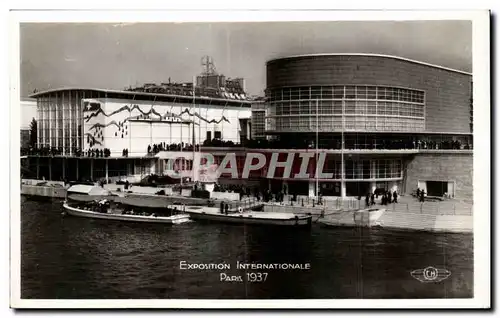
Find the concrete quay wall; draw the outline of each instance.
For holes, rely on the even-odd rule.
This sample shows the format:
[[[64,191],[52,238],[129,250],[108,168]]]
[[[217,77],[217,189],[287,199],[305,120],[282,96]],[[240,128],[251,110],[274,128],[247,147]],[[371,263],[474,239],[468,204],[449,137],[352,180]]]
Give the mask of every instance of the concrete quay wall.
[[[388,229],[407,230],[415,230],[435,232],[473,233],[473,217],[466,215],[438,215],[426,214],[404,213],[386,211],[378,220],[379,227]],[[350,227],[355,227],[353,212],[342,212],[326,216],[318,221],[327,226]]]
[[[66,190],[64,187],[48,186],[22,185],[21,188],[21,194],[23,195],[43,197],[56,198],[66,198]]]

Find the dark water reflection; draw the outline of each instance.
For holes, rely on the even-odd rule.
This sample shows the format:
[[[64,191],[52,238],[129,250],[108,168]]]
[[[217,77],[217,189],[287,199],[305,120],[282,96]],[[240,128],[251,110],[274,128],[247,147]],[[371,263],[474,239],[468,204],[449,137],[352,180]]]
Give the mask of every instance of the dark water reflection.
[[[22,247],[21,290],[23,298],[168,298],[252,299],[383,298],[459,298],[473,296],[473,249],[472,234],[442,234],[342,228],[327,228],[317,225],[308,230],[256,227],[195,222],[176,226],[125,223],[61,216],[61,202],[38,202],[23,197],[21,213],[22,227]],[[310,263],[311,270],[268,270],[267,282],[261,283],[220,282],[220,273],[225,272],[229,275],[244,275],[245,271],[235,269],[236,261],[262,263]],[[411,277],[410,271],[428,266],[449,269],[452,274],[448,279],[438,283],[422,283]],[[180,270],[180,261],[191,263],[229,263],[231,270]]]

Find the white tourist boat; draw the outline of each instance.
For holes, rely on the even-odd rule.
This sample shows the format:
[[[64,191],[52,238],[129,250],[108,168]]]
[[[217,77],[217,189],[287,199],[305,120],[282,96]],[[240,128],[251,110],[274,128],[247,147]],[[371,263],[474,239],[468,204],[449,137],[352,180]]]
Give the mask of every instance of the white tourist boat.
[[[184,213],[177,213],[177,211],[160,205],[147,204],[147,202],[142,202],[134,205],[134,201],[126,202],[122,202],[121,198],[110,195],[110,192],[102,188],[96,186],[82,185],[76,185],[69,188],[67,192],[67,197],[63,205],[66,214],[75,216],[92,218],[113,220],[135,222],[157,223],[178,224],[190,221],[189,215]]]
[[[266,212],[244,211],[241,210],[237,212],[221,213],[219,209],[214,207],[187,206],[177,207],[187,214],[194,220],[205,220],[230,223],[258,225],[296,226],[311,226],[312,215],[302,216],[287,213]]]
[[[94,211],[83,208],[71,207],[66,201],[63,205],[67,213],[67,214],[75,216],[92,218],[136,222],[157,223],[178,224],[185,223],[190,221],[189,214],[179,214],[168,216],[158,216],[154,214],[149,215],[135,214],[127,214],[121,213],[124,211],[116,210],[109,210],[105,212]]]

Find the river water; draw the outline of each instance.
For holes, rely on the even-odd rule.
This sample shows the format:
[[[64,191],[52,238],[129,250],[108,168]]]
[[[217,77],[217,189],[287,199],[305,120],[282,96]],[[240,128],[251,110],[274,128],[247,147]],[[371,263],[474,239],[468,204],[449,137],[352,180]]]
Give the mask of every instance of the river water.
[[[21,297],[31,299],[129,299],[297,299],[400,298],[458,298],[473,297],[473,239],[471,234],[452,234],[347,228],[332,228],[314,224],[311,229],[301,230],[195,222],[173,226],[157,224],[138,224],[62,216],[62,201],[43,202],[21,197]],[[278,263],[309,264],[310,269],[280,270],[236,270],[236,261],[270,264]],[[413,278],[409,272],[430,266],[449,270],[452,274],[442,282],[423,283]],[[230,270],[195,270],[181,269],[180,261],[192,264],[230,264]],[[267,272],[266,282],[250,282],[247,274],[253,272]],[[231,276],[242,276],[243,282],[221,282],[221,272]]]

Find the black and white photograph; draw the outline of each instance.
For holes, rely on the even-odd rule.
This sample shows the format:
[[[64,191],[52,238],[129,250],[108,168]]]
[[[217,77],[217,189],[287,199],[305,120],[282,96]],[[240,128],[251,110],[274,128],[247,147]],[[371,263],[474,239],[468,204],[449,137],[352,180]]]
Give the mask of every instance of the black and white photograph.
[[[91,13],[51,12],[19,12],[12,16],[13,51],[10,107],[17,124],[12,126],[11,185],[11,306],[15,308],[187,308],[361,308],[365,307],[418,308],[487,308],[490,304],[489,105],[489,11],[438,12],[319,12],[304,12],[301,20],[287,17],[286,12],[275,12],[275,21],[259,12],[221,12],[221,18],[207,12],[190,16],[188,12],[150,15],[115,12],[99,21]]]

